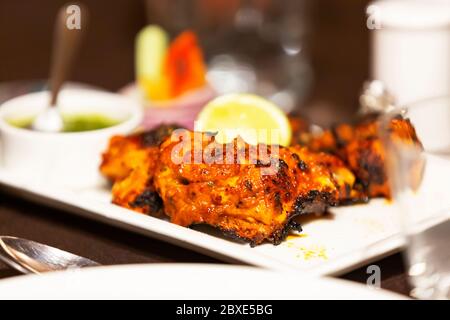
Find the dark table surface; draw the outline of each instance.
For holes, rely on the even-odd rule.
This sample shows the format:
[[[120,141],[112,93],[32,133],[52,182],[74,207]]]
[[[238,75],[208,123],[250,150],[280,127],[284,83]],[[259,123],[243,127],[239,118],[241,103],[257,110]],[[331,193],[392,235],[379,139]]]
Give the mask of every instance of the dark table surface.
[[[163,242],[80,217],[72,215],[62,211],[40,205],[21,199],[19,194],[13,195],[0,190],[0,234],[21,237],[40,242],[86,257],[106,265],[137,263],[172,263],[176,262],[191,263],[223,263],[210,257]],[[407,295],[409,291],[403,262],[400,254],[396,254],[372,263],[379,266],[381,270],[381,287],[388,290]],[[341,276],[343,278],[362,283],[366,283],[368,276],[366,266]],[[0,262],[0,279],[20,275]]]

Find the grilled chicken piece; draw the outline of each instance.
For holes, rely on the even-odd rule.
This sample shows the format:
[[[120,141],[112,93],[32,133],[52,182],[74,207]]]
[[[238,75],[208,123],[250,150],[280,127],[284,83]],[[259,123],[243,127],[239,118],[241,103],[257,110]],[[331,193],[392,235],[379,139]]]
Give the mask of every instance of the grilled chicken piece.
[[[254,245],[267,241],[277,244],[283,240],[290,229],[296,229],[300,227],[292,218],[298,215],[323,211],[329,206],[334,205],[350,197],[355,178],[339,159],[331,155],[320,153],[312,153],[303,147],[287,148],[272,146],[259,145],[258,149],[263,151],[258,154],[254,161],[250,161],[249,154],[252,147],[238,138],[230,144],[224,145],[216,143],[213,135],[205,133],[195,133],[186,131],[184,137],[177,139],[168,139],[161,145],[159,162],[154,177],[154,183],[156,190],[163,200],[165,213],[170,217],[171,222],[184,226],[199,224],[207,224],[219,228],[227,234],[249,241]],[[210,155],[216,159],[226,159],[232,150],[232,164],[208,163],[192,146],[202,146],[204,155]],[[200,163],[192,163],[194,159],[200,159]],[[179,159],[174,162],[174,155]]]
[[[151,147],[144,147],[142,143],[142,133],[129,136],[115,136],[110,139],[109,145],[107,151],[103,153],[100,168],[101,173],[111,181],[118,181],[127,177],[133,169],[141,165],[146,161],[148,154],[148,150],[153,148]],[[152,149],[158,150],[158,146]]]
[[[114,183],[112,191],[113,197],[113,203],[144,213],[151,212],[154,214],[160,213],[162,207],[162,203],[158,194],[154,191],[153,182],[153,176],[159,156],[159,146],[162,141],[171,135],[172,132],[180,126],[174,125],[163,125],[153,130],[128,136],[115,136],[111,138],[109,146],[107,150],[103,155],[103,159],[100,169],[102,174]]]
[[[382,142],[380,128],[380,122],[374,114],[355,125],[342,124],[324,132],[318,136],[312,137],[305,143],[312,151],[325,151],[333,154],[344,160],[349,169],[355,173],[356,177],[364,192],[369,198],[376,197],[385,197],[390,198],[390,191],[387,178],[384,167],[385,163],[385,154]],[[390,139],[401,139],[403,142],[416,144],[420,146],[415,130],[409,120],[399,116],[392,119],[390,123]]]
[[[171,135],[174,130],[180,128],[180,126],[174,125],[161,125],[155,129],[127,136],[115,136],[111,138],[107,151],[103,153],[100,168],[101,173],[111,181],[116,181],[124,179],[130,174],[132,170],[139,166],[147,160],[148,153],[159,153],[159,146],[162,141]]]

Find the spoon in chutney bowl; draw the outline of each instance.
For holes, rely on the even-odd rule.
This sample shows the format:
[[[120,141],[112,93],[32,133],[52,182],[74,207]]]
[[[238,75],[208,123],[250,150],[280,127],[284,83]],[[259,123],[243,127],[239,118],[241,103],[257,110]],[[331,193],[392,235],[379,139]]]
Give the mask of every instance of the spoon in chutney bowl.
[[[74,6],[64,5],[58,12],[56,19],[54,30],[53,51],[52,56],[49,85],[50,87],[50,102],[48,107],[33,120],[31,127],[33,130],[45,132],[60,132],[64,130],[64,121],[57,105],[58,94],[64,82],[67,78],[72,68],[81,43],[82,38],[87,24],[87,7],[78,5]]]

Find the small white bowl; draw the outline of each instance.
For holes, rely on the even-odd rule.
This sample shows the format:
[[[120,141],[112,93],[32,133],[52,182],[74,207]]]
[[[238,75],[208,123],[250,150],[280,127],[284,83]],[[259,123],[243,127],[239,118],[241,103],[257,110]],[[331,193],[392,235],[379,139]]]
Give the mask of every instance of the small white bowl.
[[[126,134],[131,132],[142,122],[142,109],[136,102],[117,94],[85,89],[65,89],[58,96],[58,106],[63,114],[101,114],[113,119],[121,121],[116,125],[102,129],[89,131],[61,133],[44,133],[16,127],[8,123],[7,119],[34,117],[45,109],[49,102],[49,92],[41,92],[24,95],[10,100],[0,106],[0,141],[1,163],[4,169],[27,182],[73,188],[92,187],[104,183],[99,173],[99,166],[101,159],[101,155],[107,146],[110,137],[119,134]]]

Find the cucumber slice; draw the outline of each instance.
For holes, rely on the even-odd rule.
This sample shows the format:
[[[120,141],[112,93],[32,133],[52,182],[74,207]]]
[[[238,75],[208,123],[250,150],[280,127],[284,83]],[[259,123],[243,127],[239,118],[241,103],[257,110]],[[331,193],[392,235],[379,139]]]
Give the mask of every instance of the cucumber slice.
[[[136,44],[136,52],[135,50],[136,58],[136,73],[137,79],[147,79],[151,81],[158,81],[162,76],[162,69],[169,42],[169,37],[165,31],[161,27],[154,25],[149,25],[141,30],[137,35]]]

